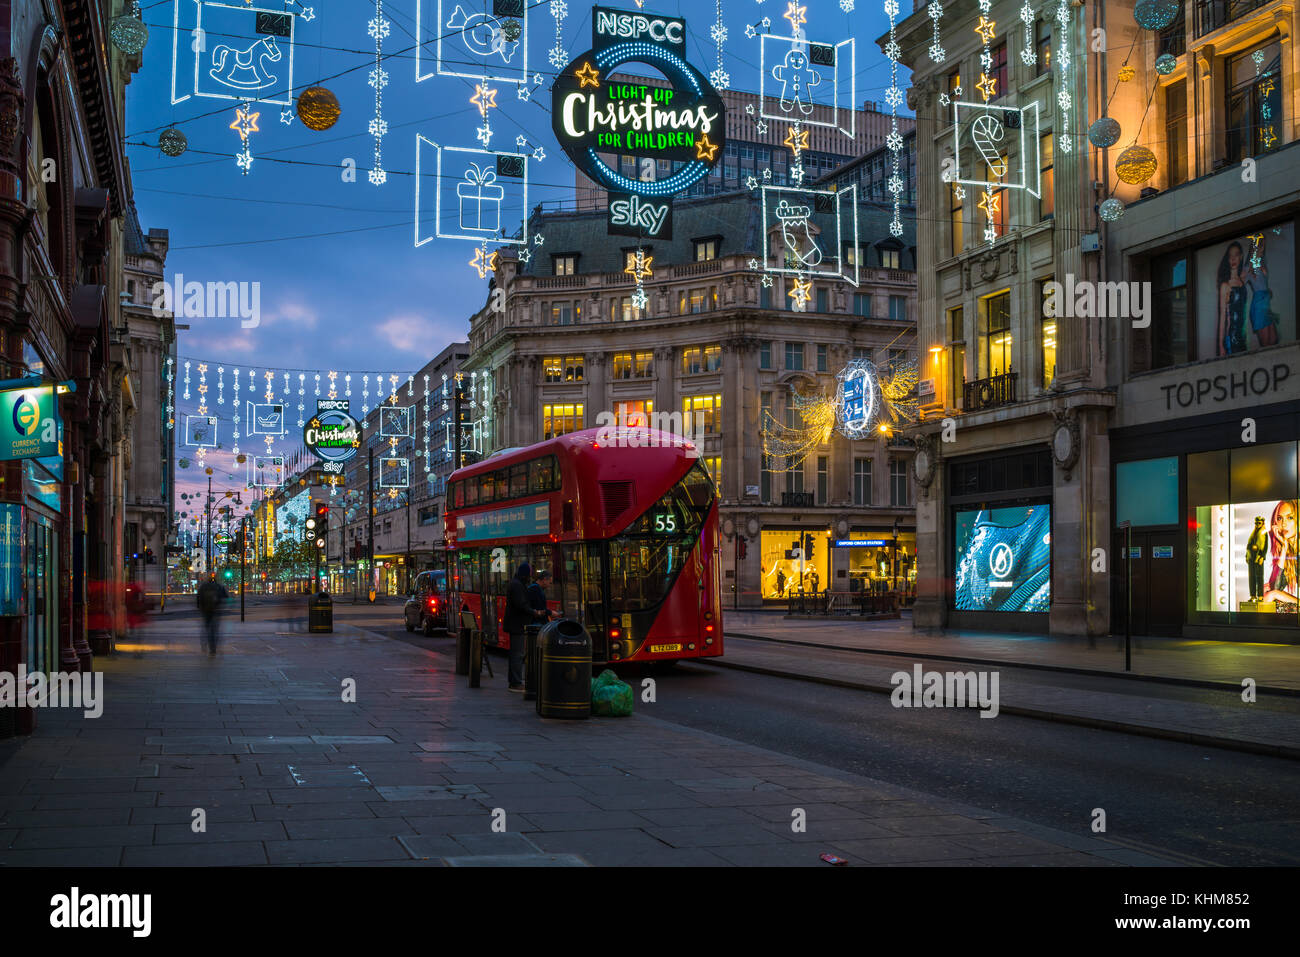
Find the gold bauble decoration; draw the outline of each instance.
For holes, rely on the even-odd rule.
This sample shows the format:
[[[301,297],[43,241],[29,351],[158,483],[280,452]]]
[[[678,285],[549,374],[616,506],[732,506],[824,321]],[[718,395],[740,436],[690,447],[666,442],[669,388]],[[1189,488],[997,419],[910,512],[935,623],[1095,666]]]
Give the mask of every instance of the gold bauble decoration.
[[[338,121],[341,111],[339,101],[333,92],[321,86],[314,86],[303,90],[298,99],[297,114],[304,126],[315,131],[323,131],[332,127]]]
[[[1133,79],[1136,73],[1135,67],[1126,64],[1119,69],[1118,74],[1118,79],[1122,82],[1127,82]]]
[[[1116,161],[1115,171],[1119,178],[1124,182],[1131,185],[1140,185],[1150,179],[1155,173],[1157,166],[1157,160],[1155,154],[1146,147],[1134,145],[1121,152]]]

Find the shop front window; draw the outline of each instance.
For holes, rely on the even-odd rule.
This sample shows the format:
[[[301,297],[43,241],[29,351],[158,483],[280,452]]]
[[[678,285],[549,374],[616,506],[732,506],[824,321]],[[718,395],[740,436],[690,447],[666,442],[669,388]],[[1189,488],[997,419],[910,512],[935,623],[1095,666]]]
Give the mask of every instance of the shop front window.
[[[895,540],[892,530],[877,533],[853,533],[849,540],[860,543],[848,547],[848,588],[850,592],[884,593],[896,590],[912,591],[916,581],[915,532],[900,532]]]
[[[762,531],[760,537],[762,561],[761,595],[763,599],[781,600],[801,593],[808,594],[822,591],[829,587],[829,555],[830,533],[824,529],[779,529]]]
[[[1297,443],[1290,442],[1188,455],[1188,570],[1189,619],[1206,623],[1226,622],[1234,624],[1260,624],[1296,626],[1300,592],[1297,570],[1297,543],[1300,524],[1300,495],[1297,486]]]

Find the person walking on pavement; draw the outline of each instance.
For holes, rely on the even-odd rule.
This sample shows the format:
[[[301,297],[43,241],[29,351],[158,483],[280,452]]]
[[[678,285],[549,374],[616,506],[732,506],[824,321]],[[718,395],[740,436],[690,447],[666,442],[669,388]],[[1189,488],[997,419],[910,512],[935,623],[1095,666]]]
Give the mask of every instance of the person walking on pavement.
[[[543,612],[544,620],[549,620],[556,615],[549,608],[545,589],[550,585],[552,576],[548,569],[542,569],[537,572],[534,582],[528,586],[527,593],[530,605],[535,610]]]
[[[204,635],[208,648],[209,656],[215,656],[219,634],[219,620],[221,603],[229,597],[226,588],[216,581],[215,574],[211,574],[208,579],[197,590],[197,603],[204,621]]]
[[[504,626],[509,637],[508,678],[509,691],[519,693],[524,691],[523,661],[525,654],[524,628],[547,614],[534,608],[529,599],[528,588],[532,570],[527,563],[521,563],[507,588]]]

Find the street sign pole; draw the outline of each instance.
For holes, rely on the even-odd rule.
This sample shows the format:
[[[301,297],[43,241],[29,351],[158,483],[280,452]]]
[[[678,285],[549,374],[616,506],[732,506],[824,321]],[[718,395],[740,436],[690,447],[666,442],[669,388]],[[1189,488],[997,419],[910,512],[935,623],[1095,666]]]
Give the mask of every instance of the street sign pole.
[[[241,622],[245,621],[246,564],[246,552],[247,514],[241,521],[240,543],[241,563],[241,579],[240,596],[241,600],[240,617]]]
[[[374,568],[374,520],[375,516],[374,501],[374,451],[372,446],[368,451],[368,558],[367,574],[369,578],[367,592],[368,600],[373,604],[376,592]]]
[[[1125,672],[1131,671],[1131,624],[1132,602],[1132,574],[1131,561],[1132,557],[1131,536],[1131,521],[1125,520],[1119,524],[1125,532],[1125,596],[1126,602],[1125,625]]]

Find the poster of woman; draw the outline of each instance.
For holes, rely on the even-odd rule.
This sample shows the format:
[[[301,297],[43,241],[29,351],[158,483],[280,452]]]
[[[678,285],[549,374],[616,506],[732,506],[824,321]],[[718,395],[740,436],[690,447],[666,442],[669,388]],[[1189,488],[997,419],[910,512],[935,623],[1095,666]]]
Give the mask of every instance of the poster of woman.
[[[1269,552],[1265,568],[1264,600],[1275,602],[1279,611],[1295,612],[1300,598],[1300,588],[1297,583],[1297,528],[1300,517],[1300,502],[1293,500],[1285,500],[1277,503],[1272,513],[1269,535]]]
[[[1268,227],[1205,247],[1197,251],[1197,300],[1198,354],[1201,359],[1236,355],[1296,339],[1294,268],[1295,251],[1293,225],[1288,223]]]

